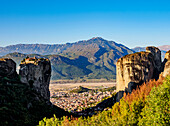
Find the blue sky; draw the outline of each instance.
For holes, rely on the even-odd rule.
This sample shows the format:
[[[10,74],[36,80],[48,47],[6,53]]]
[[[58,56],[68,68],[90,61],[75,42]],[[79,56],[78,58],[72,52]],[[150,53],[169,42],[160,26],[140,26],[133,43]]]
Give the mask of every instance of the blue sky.
[[[69,42],[75,42],[79,40],[86,40],[98,36],[108,40],[112,40],[130,47],[154,45],[154,46],[165,45],[170,45],[170,1],[166,0],[100,0],[83,0],[85,1],[77,0],[0,0],[0,46],[5,46],[13,44],[24,43],[59,44]]]

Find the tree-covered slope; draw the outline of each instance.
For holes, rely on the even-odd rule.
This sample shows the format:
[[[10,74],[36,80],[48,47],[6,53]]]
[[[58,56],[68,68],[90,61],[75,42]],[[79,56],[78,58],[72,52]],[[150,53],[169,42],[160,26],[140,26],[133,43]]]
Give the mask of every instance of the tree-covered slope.
[[[122,126],[129,125],[159,125],[161,126],[170,125],[170,115],[169,117],[170,109],[170,77],[168,77],[164,79],[160,78],[160,79],[156,81],[154,80],[142,85],[137,89],[132,92],[131,94],[125,95],[124,96],[120,101],[120,102],[115,103],[109,111],[104,111],[98,114],[91,117],[85,118],[79,117],[81,118],[75,118],[69,119],[71,118],[64,117],[61,119],[55,117],[50,119],[45,118],[39,122],[40,126],[50,125],[57,126],[59,125],[64,126],[66,125],[73,126],[77,125],[82,126],[89,126],[87,125],[94,126],[98,125],[101,126],[105,126],[124,125]]]

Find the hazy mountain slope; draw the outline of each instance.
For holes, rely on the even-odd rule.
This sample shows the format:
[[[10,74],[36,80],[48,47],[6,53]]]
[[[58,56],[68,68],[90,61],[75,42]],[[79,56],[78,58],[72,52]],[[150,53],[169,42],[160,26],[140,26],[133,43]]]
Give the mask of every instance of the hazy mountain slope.
[[[118,52],[120,53],[118,54],[122,54],[125,55],[131,53],[133,53],[133,51],[127,47],[123,45],[115,43],[114,41],[108,41],[100,37],[96,37],[85,41],[84,39],[84,41],[80,41],[76,43],[74,43],[71,47],[66,49],[66,50],[63,51],[63,54],[70,57],[74,57],[72,58],[79,56],[79,55],[84,56],[88,58],[90,62],[95,62],[99,60],[99,57],[103,55],[103,54],[112,50]]]
[[[165,51],[169,51],[170,49],[170,45],[164,45],[162,46],[158,46],[158,48]]]
[[[4,56],[4,57],[8,57],[11,58],[19,64],[21,60],[27,56],[32,57],[36,56],[37,57],[45,57],[50,59],[51,60],[52,68],[52,78],[53,80],[60,79],[81,79],[79,78],[88,79],[97,79],[102,78],[111,79],[115,79],[116,71],[116,65],[115,67],[116,62],[119,58],[123,56],[135,52],[123,45],[115,43],[114,41],[108,41],[103,39],[99,37],[96,37],[91,39],[77,42],[75,43],[69,44],[57,45],[54,49],[54,45],[48,46],[50,45],[44,45],[38,46],[37,44],[32,46],[29,44],[27,48],[26,44],[23,49],[23,52],[28,50],[28,49],[32,50],[31,47],[35,47],[33,48],[38,50],[34,50],[33,52],[37,52],[40,54],[31,54],[11,53]],[[52,55],[39,55],[42,53],[49,54],[47,53],[51,53],[54,52],[56,53]],[[29,50],[27,53],[30,52]],[[10,46],[13,47],[15,46]]]
[[[146,47],[136,47],[131,49],[134,50],[136,52],[146,51]]]
[[[77,51],[80,52],[82,48],[83,49],[88,50],[86,51],[91,53],[89,54],[93,54],[93,51],[96,52],[94,49],[95,49],[99,48],[95,45],[106,46],[103,48],[108,48],[110,46],[112,48],[116,47],[119,51],[120,47],[127,49],[129,49],[128,48],[120,44],[118,44],[112,41],[108,41],[103,39],[99,37],[96,37],[94,38],[87,40],[85,40],[73,43],[59,44],[55,44],[51,45],[47,44],[22,44],[12,45],[4,47],[0,47],[0,56],[5,55],[9,53],[17,52],[27,54],[40,54],[44,55],[53,54],[58,54],[64,52],[70,52],[74,51],[76,53],[75,47],[76,49],[77,47]],[[103,43],[106,42],[106,44]],[[93,50],[91,50],[92,48]]]
[[[40,54],[44,55],[51,54],[61,53],[64,50],[72,45],[73,44],[67,43],[69,44],[56,44],[52,45],[44,44],[22,44],[12,45],[4,47],[1,47],[0,52],[1,57],[3,55],[5,55],[9,53],[17,52],[27,54],[32,54],[32,53],[36,54]]]
[[[158,46],[158,47],[161,51],[162,59],[164,59],[165,54],[169,49],[170,51],[170,45],[165,45],[161,46]],[[131,49],[135,51],[135,52],[146,51],[146,47],[136,47]]]
[[[170,50],[170,45],[161,45],[163,46],[158,46],[158,47],[160,50],[165,52]],[[131,49],[134,50],[136,52],[145,51],[145,48],[147,47],[136,47]]]

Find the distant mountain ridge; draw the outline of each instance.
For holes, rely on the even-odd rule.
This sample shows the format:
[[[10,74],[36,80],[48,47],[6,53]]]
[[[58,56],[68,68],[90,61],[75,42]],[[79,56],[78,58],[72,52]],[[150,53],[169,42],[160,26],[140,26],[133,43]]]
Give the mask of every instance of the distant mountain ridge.
[[[157,47],[161,50],[168,51],[170,50],[170,45],[164,45],[163,46],[159,46]]]
[[[164,59],[165,53],[170,50],[170,45],[165,45],[161,46],[159,46],[157,47],[161,50],[162,58],[163,59]],[[136,47],[131,49],[135,51],[135,52],[146,51],[146,47]]]
[[[18,63],[24,58],[28,55],[28,56],[32,57],[35,56],[39,58],[40,57],[45,57],[50,59],[51,60],[52,68],[52,78],[53,80],[60,79],[81,79],[79,78],[88,79],[98,79],[102,78],[111,79],[115,79],[116,77],[116,67],[115,65],[117,60],[121,57],[128,54],[134,53],[134,51],[125,46],[121,44],[119,44],[113,41],[108,41],[100,37],[96,37],[88,40],[79,41],[75,43],[71,43],[56,45],[33,44],[23,45],[17,45],[5,47],[0,53],[2,54],[3,50],[6,50],[6,53],[12,52],[11,53],[4,56],[4,57],[8,57],[11,58]],[[12,51],[16,52],[18,49],[18,52],[14,54]],[[21,51],[23,53],[17,53]],[[26,54],[21,54],[24,53]]]
[[[134,50],[136,52],[145,51],[146,49],[146,47],[136,47],[131,49]]]
[[[64,45],[57,44],[53,45],[45,44],[22,44],[12,45],[4,47],[0,47],[0,54],[1,56],[5,55],[9,53],[17,52],[27,54],[43,54],[41,55],[50,54],[60,53],[64,50],[71,45],[73,44],[70,43],[68,44],[62,44]]]
[[[106,47],[106,46],[109,47],[113,48],[113,46],[122,46],[123,48],[123,45],[117,43],[113,41],[108,41],[100,37],[95,37],[93,38],[88,40],[84,40],[73,43],[59,44],[51,44],[53,45],[47,44],[23,44],[11,45],[4,47],[0,47],[0,54],[1,56],[5,55],[9,53],[17,52],[27,54],[39,54],[43,55],[54,54],[59,54],[65,52],[72,51],[70,50],[75,51],[73,50],[76,46],[78,48],[82,48],[79,46],[85,46],[88,44],[89,46],[86,47],[94,46],[93,47],[94,49],[95,45],[95,44],[92,43],[96,43],[98,45],[102,44]],[[108,44],[104,44],[105,42]],[[90,43],[91,45],[89,45]],[[124,46],[126,48],[128,47],[126,47]]]

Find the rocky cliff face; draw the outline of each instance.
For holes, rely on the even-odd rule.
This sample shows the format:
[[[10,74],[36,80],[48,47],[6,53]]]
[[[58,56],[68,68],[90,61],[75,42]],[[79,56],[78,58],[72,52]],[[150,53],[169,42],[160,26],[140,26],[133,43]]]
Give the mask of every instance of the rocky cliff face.
[[[151,53],[147,52],[138,52],[140,53],[136,53],[128,55],[127,55],[121,58],[117,61],[117,91],[121,91],[128,90],[126,91],[131,92],[133,88],[136,84],[145,82],[149,80],[153,77],[154,67],[154,62],[153,55]]]
[[[16,64],[12,59],[6,58],[1,58],[0,61],[0,77],[6,77],[12,79],[13,79],[17,76],[16,69]]]
[[[21,78],[21,82],[26,84],[30,86],[30,87],[35,89],[35,90],[41,94],[41,96],[42,96],[49,101],[50,100],[50,96],[49,85],[51,74],[51,65],[49,60],[47,59],[42,59],[44,58],[39,59],[33,58],[26,58],[21,62],[20,67],[19,74]]]
[[[168,75],[170,75],[170,50],[166,52],[164,61],[163,62],[163,66],[162,64],[163,68],[162,76],[165,77]]]
[[[131,93],[133,89],[134,89],[139,85],[150,80],[151,79],[158,79],[162,69],[164,69],[163,76],[167,75],[169,71],[169,67],[170,62],[168,62],[170,58],[169,56],[169,52],[166,53],[166,57],[164,63],[164,65],[162,65],[161,58],[161,52],[158,48],[151,46],[146,48],[146,52],[140,52],[132,54],[127,55],[123,57],[118,60],[116,65],[117,67],[117,90],[118,94],[117,99],[118,100],[122,97],[124,92],[126,92]]]
[[[22,83],[21,83],[18,75],[16,72],[16,65],[14,61],[10,59],[6,59],[2,58],[4,59],[0,59],[0,120],[4,120],[0,122],[0,126],[8,126],[6,125],[15,126],[33,126],[38,125],[39,120],[40,120],[45,117],[52,117],[54,113],[58,118],[60,118],[64,116],[68,116],[71,114],[61,109],[52,105],[49,100],[50,97],[49,92],[49,87],[48,89],[51,72],[51,67],[50,62],[46,59],[42,59],[30,58],[24,59],[20,66],[21,66],[20,72]]]
[[[159,75],[161,71],[161,63],[162,65],[161,56],[161,52],[158,48],[151,46],[147,47],[146,48],[146,52],[148,52],[152,53],[154,60],[154,78],[157,79],[159,78]]]

